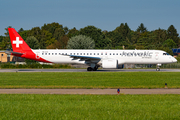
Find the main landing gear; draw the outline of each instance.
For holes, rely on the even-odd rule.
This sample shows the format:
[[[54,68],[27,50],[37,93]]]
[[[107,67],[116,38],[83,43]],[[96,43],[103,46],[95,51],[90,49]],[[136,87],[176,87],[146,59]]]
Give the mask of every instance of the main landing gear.
[[[87,68],[87,71],[95,71],[99,68],[96,66],[94,68],[90,67]]]

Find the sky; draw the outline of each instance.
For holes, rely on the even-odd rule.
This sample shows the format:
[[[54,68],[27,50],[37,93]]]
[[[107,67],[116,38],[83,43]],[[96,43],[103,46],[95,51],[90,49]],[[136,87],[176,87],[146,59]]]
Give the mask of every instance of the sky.
[[[112,31],[122,23],[127,23],[132,30],[136,30],[142,22],[146,28],[150,31],[155,30],[159,28],[167,30],[170,25],[174,25],[177,30],[178,34],[180,34],[180,0],[0,0],[0,35],[4,35],[6,27],[11,26],[17,30],[21,28],[25,30],[29,30],[35,27],[41,27],[45,24],[56,22],[71,29],[75,26],[78,30],[87,26],[92,25],[102,30]]]

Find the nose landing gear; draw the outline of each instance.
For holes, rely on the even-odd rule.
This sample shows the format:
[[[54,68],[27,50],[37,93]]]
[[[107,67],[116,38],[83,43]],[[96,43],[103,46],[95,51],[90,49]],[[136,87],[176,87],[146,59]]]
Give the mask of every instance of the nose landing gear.
[[[156,71],[160,71],[160,68],[156,68]]]
[[[160,68],[161,64],[157,64],[157,66],[156,71],[160,71]]]

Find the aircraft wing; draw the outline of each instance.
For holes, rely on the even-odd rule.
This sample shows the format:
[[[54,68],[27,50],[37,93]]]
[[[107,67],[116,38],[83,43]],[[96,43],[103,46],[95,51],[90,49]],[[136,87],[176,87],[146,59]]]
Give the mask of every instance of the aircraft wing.
[[[94,61],[95,60],[100,61],[102,59],[99,57],[95,57],[85,56],[71,55],[66,55],[69,56],[74,59],[71,60],[75,60],[80,59],[80,61],[86,61],[91,60],[89,61],[93,60]]]

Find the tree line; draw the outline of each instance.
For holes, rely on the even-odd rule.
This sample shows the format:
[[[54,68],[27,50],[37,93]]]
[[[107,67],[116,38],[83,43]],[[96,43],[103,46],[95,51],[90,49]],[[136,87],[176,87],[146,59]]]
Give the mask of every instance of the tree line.
[[[83,39],[87,42],[80,42],[86,44],[87,47],[88,45],[88,40],[95,44],[96,45],[92,45],[94,49],[123,49],[123,47],[126,49],[156,49],[163,50],[171,54],[172,54],[172,48],[176,48],[179,47],[180,43],[180,38],[175,27],[171,24],[167,30],[163,29],[160,28],[152,31],[148,31],[148,30],[144,25],[142,22],[135,31],[131,30],[127,23],[121,23],[115,30],[111,31],[102,30],[94,26],[89,26],[82,28],[78,31],[75,27],[71,29],[62,25],[54,22],[49,24],[45,24],[41,27],[35,27],[30,30],[25,30],[22,28],[18,30],[18,32],[31,48],[36,49],[69,49],[68,42],[72,44],[71,40],[75,39],[74,41],[78,41],[77,39]],[[0,49],[3,50],[7,49],[11,49],[11,45],[10,43],[8,29],[10,26],[4,29],[7,31],[4,36],[0,36]],[[84,49],[81,44],[81,46],[79,49]],[[90,40],[89,39],[93,39],[93,42]],[[92,50],[92,47],[88,47],[91,48]]]

